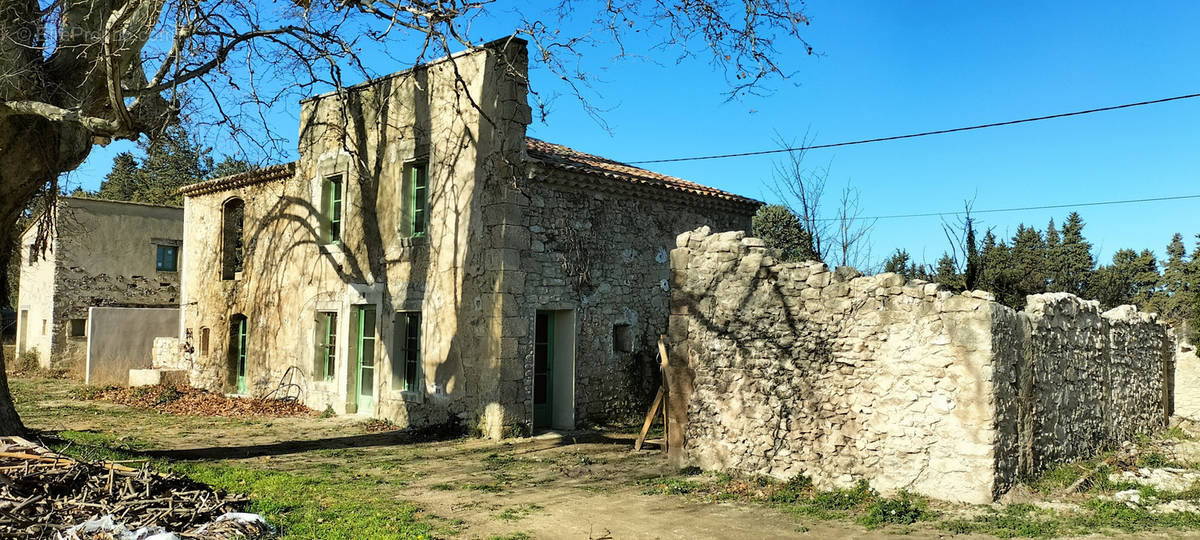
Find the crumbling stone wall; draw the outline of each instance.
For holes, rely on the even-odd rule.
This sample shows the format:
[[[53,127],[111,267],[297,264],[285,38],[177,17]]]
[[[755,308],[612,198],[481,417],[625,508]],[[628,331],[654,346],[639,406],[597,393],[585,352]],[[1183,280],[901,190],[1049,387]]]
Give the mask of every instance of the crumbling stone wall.
[[[864,277],[848,267],[830,271],[823,263],[781,263],[759,241],[736,231],[717,234],[702,229],[681,235],[672,254],[671,380],[672,429],[682,434],[679,459],[705,467],[786,478],[805,473],[821,486],[845,486],[864,478],[883,493],[903,489],[952,500],[987,503],[1011,486],[1020,470],[1040,463],[1084,455],[1100,445],[1161,426],[1163,328],[1149,316],[1123,308],[1102,316],[1095,304],[1068,295],[1031,297],[1031,314],[1019,313],[995,302],[989,292],[951,293],[934,284],[890,274]]]
[[[1027,459],[1030,472],[1038,472],[1054,462],[1088,455],[1116,441],[1128,440],[1148,427],[1161,424],[1170,415],[1164,404],[1164,375],[1172,346],[1165,326],[1157,324],[1153,314],[1139,313],[1134,306],[1122,306],[1102,313],[1097,302],[1083,300],[1067,293],[1049,293],[1029,296],[1024,315],[1031,329],[1029,369],[1032,373],[1031,450]]]

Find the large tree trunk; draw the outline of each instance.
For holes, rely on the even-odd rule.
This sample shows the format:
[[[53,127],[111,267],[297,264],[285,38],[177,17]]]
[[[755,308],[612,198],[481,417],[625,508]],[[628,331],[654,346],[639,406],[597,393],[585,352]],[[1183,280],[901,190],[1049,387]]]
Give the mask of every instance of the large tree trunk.
[[[6,371],[6,364],[8,359],[4,357],[4,349],[0,346],[0,435],[21,435],[25,434],[25,428],[17,413],[9,390]],[[13,252],[8,249],[0,249],[0,268],[6,269]],[[11,222],[0,224],[0,238],[15,226],[15,219]]]
[[[14,234],[18,219],[29,203],[42,190],[57,191],[56,179],[61,172],[74,169],[90,152],[92,142],[90,136],[82,130],[32,116],[7,116],[0,119],[0,238],[9,238]],[[0,435],[20,435],[25,433],[25,429],[17,413],[9,390],[5,367],[7,360],[0,348]],[[6,246],[0,250],[0,269],[6,269],[14,253]]]

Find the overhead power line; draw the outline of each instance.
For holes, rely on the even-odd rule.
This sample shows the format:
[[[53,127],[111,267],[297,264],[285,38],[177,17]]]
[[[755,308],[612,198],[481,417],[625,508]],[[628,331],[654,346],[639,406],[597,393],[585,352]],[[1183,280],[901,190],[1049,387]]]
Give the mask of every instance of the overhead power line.
[[[786,152],[800,151],[838,147],[896,140],[967,131],[1068,117],[1156,104],[1200,97],[1200,93],[1189,94],[1152,100],[1064,113],[963,127],[909,134],[824,144],[725,154],[633,161],[628,164],[646,164],[721,159],[762,155]]]
[[[1153,202],[1193,199],[1200,199],[1200,194],[1186,195],[1149,198],[1063,204],[978,210],[970,210],[971,215],[979,214],[1069,208]],[[857,217],[856,220],[872,221],[876,220],[927,217],[941,217],[967,214],[967,210],[958,211],[900,214],[865,217]],[[842,218],[820,218],[815,221],[840,221]]]

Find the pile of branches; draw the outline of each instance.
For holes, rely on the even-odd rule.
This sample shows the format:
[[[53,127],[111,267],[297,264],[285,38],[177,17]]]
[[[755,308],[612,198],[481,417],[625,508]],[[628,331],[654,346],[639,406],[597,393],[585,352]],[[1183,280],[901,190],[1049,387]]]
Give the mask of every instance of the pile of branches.
[[[0,438],[0,538],[50,538],[62,535],[71,527],[101,516],[110,516],[129,530],[157,526],[169,531],[195,532],[224,514],[241,510],[247,502],[245,497],[225,495],[204,484],[180,476],[159,474],[145,468],[133,468],[111,462],[83,462],[64,457],[18,437]]]
[[[316,416],[315,411],[294,400],[262,398],[233,397],[192,387],[178,387],[166,385],[155,386],[82,388],[75,397],[105,401],[142,408],[147,408],[170,414],[183,414],[199,416],[245,417],[297,417]]]

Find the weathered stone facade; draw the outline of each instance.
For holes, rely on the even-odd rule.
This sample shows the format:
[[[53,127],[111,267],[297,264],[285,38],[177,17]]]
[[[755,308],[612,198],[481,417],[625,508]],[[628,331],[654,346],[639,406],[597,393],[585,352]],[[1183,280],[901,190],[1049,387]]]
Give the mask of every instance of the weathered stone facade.
[[[568,427],[636,409],[657,380],[652,343],[666,329],[669,299],[667,254],[677,234],[703,224],[721,228],[745,228],[758,203],[525,137],[530,112],[526,102],[524,43],[508,40],[303,103],[300,158],[296,163],[187,187],[183,349],[193,351],[167,363],[188,367],[194,385],[231,391],[231,321],[247,317],[246,393],[267,393],[288,373],[303,389],[303,400],[314,408],[386,418],[405,426],[462,419],[495,437],[528,430],[534,419],[536,320],[543,315],[554,318],[555,347],[554,420],[546,427]],[[418,385],[401,387],[403,314],[420,312]],[[244,262],[239,272],[226,273],[223,246],[231,242],[222,218],[231,203],[243,206]],[[409,174],[419,165],[427,166],[428,229],[414,235]],[[332,177],[346,177],[340,241],[327,242],[330,225],[322,183]],[[327,333],[319,319],[336,315],[335,370],[325,377],[321,354]],[[365,308],[378,312],[377,330],[364,341],[355,318]],[[474,97],[473,104],[457,90],[453,73],[461,73]],[[360,352],[376,360],[369,380],[362,374]],[[612,342],[619,333],[631,343],[619,349]],[[365,383],[372,400],[356,399]]]
[[[1011,485],[1020,471],[1038,470],[1053,461],[1071,459],[1164,425],[1164,369],[1171,346],[1165,327],[1127,305],[1101,314],[1097,304],[1064,294],[1031,295],[1027,312],[1017,312],[995,302],[989,292],[951,293],[937,285],[886,274],[864,277],[848,267],[831,271],[820,263],[780,263],[758,241],[739,232],[713,234],[703,229],[682,234],[672,255],[671,355],[669,373],[676,460],[706,467],[787,478],[804,473],[823,486],[845,486],[863,478],[884,493],[903,489],[951,500],[988,503]]]
[[[81,377],[87,350],[87,321],[89,307],[178,307],[180,279],[178,270],[160,271],[156,264],[158,246],[169,246],[180,253],[183,236],[183,212],[181,208],[84,198],[59,197],[49,249],[42,253],[34,253],[32,248],[39,230],[34,225],[23,234],[18,316],[18,351],[37,350],[42,367],[63,368]],[[147,362],[151,352],[146,350]]]

